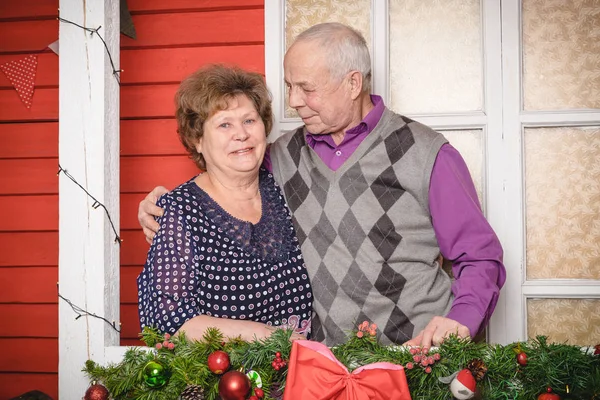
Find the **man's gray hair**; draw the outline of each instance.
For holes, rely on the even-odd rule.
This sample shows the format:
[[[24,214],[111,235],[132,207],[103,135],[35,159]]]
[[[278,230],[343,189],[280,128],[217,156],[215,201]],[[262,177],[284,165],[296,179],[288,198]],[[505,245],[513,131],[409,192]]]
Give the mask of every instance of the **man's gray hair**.
[[[360,32],[355,29],[340,23],[330,22],[332,23],[323,23],[312,26],[298,35],[294,43],[302,41],[313,41],[326,50],[326,61],[329,66],[330,73],[333,78],[341,80],[348,72],[355,70],[361,72],[363,79],[362,92],[370,92],[371,88],[371,61],[368,47],[366,41]]]

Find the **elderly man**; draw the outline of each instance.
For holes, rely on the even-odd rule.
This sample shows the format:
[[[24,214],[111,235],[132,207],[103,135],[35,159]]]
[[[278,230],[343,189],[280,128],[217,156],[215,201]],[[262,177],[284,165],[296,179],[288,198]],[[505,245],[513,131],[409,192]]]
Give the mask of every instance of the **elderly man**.
[[[474,336],[485,327],[494,309],[505,278],[501,245],[482,213],[473,183],[463,159],[442,135],[425,126],[388,110],[380,97],[370,94],[371,69],[369,51],[362,35],[350,27],[336,23],[314,25],[299,35],[287,52],[284,61],[285,80],[289,91],[289,105],[298,111],[304,126],[279,138],[271,147],[265,162],[282,188],[291,211],[314,293],[313,339],[322,341],[331,346],[344,341],[347,333],[358,323],[367,320],[378,325],[382,344],[438,345],[449,335]],[[149,214],[156,215],[159,211],[153,203],[165,188],[156,188],[140,205],[139,219],[148,237],[158,228]],[[440,267],[440,255],[453,261],[454,282]]]

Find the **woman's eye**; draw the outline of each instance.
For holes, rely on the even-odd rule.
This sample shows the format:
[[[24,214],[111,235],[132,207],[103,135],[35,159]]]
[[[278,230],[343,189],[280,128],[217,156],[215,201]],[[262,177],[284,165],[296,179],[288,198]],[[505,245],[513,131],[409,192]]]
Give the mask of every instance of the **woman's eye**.
[[[230,124],[228,123],[223,123],[219,125],[219,127],[224,128],[226,128],[230,126]]]
[[[249,124],[253,124],[255,121],[255,119],[248,119],[244,121],[246,122],[244,123]]]

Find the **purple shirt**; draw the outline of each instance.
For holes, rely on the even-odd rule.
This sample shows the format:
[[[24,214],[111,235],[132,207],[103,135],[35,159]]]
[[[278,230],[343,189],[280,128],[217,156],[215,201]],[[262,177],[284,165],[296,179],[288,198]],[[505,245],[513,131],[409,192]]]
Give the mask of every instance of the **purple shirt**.
[[[505,281],[506,274],[502,259],[503,251],[497,236],[483,215],[472,178],[464,161],[458,151],[449,144],[444,144],[439,151],[431,173],[429,193],[429,203],[432,222],[441,253],[445,259],[454,260],[452,269],[455,280],[452,287],[454,298],[451,309],[446,316],[468,327],[472,337],[486,326],[496,306],[500,290]],[[336,145],[330,135],[315,135],[308,132],[306,136],[307,143],[332,170],[337,170],[353,153],[360,144],[375,127],[383,114],[385,107],[382,97],[371,95],[371,99],[375,107],[371,110],[359,125],[347,131],[341,143]],[[271,170],[271,161],[268,152],[265,157],[264,165]]]

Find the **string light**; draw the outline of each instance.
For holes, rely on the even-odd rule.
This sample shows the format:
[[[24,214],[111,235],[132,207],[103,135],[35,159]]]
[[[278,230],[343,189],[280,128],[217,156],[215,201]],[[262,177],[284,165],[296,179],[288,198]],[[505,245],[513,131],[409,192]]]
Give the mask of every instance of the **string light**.
[[[108,55],[109,59],[113,72],[112,72],[118,84],[120,85],[120,78],[119,73],[124,71],[116,68],[113,61],[112,56],[104,39],[98,32],[101,28],[101,26],[95,29],[89,28],[86,27],[69,20],[67,20],[58,16],[57,19],[61,22],[70,24],[78,27],[86,31],[91,33],[92,37],[95,33],[99,37],[103,44]]]
[[[86,193],[88,197],[90,197],[94,201],[91,208],[98,209],[99,207],[103,208],[107,216],[110,225],[115,235],[114,243],[119,243],[119,247],[123,241],[118,234],[109,212],[104,204],[100,202],[93,196],[65,169],[64,170],[60,164],[58,165],[59,169],[56,175],[60,175],[62,173],[67,177]]]
[[[105,318],[89,312],[86,310],[76,305],[71,301],[63,296],[58,292],[58,297],[67,303],[77,315],[76,320],[84,316],[90,316],[104,321],[112,327],[115,331],[119,333],[121,332],[120,327],[120,322],[118,328],[115,321],[110,321]],[[58,288],[58,283],[57,286]]]

